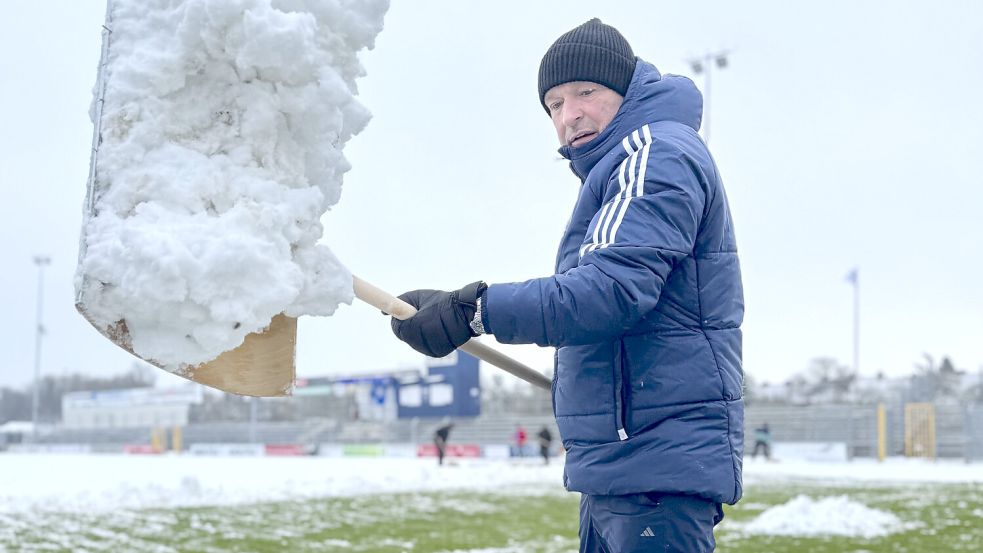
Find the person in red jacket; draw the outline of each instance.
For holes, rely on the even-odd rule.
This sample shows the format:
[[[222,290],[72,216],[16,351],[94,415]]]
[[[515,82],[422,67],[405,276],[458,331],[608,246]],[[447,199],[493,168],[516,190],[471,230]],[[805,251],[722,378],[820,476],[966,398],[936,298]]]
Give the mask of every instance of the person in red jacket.
[[[524,450],[527,440],[527,434],[525,430],[520,423],[516,425],[515,438],[516,448],[517,452],[517,456],[524,457]]]

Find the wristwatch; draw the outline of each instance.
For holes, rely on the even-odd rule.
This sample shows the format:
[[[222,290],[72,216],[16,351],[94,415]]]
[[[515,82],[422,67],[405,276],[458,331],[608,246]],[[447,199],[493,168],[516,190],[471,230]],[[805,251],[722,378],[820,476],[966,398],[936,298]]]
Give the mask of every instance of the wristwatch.
[[[481,335],[486,333],[482,322],[482,303],[480,295],[476,302],[476,309],[475,314],[470,323],[470,327],[475,336]]]

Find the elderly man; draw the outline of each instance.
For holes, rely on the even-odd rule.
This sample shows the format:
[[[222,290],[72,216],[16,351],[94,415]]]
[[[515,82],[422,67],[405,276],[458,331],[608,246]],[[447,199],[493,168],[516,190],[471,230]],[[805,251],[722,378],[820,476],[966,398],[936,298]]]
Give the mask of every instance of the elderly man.
[[[421,353],[442,357],[474,336],[487,332],[503,343],[531,343],[558,348],[553,386],[554,412],[566,453],[564,479],[567,489],[581,493],[581,552],[673,551],[698,552],[714,550],[713,527],[723,518],[722,503],[735,503],[742,495],[743,409],[741,356],[743,293],[732,220],[718,169],[698,133],[703,97],[688,78],[661,74],[653,65],[635,57],[629,44],[617,30],[594,18],[559,37],[546,52],[539,69],[539,99],[554,126],[564,155],[583,185],[560,244],[554,276],[513,283],[473,283],[457,291],[416,290],[400,296],[420,310],[412,319],[391,321],[395,334]]]

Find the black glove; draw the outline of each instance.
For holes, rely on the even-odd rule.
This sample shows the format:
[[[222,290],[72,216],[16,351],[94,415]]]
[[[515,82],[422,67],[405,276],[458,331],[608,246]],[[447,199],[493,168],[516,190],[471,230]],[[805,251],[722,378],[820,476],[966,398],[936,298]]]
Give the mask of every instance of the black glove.
[[[394,334],[417,351],[431,357],[444,357],[468,341],[474,334],[470,325],[477,308],[477,300],[488,286],[479,281],[468,285],[459,290],[451,292],[427,289],[410,291],[399,296],[400,299],[414,306],[419,311],[412,317],[403,321],[393,317],[391,324]]]

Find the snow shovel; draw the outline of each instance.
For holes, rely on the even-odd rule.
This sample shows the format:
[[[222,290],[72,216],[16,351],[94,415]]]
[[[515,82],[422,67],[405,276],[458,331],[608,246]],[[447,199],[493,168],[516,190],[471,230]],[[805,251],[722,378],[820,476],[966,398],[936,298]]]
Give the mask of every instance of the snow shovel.
[[[146,166],[148,149],[142,147],[128,150],[119,147],[123,140],[128,137],[132,127],[147,107],[135,102],[133,90],[143,90],[148,84],[167,88],[172,93],[176,83],[184,86],[189,78],[197,80],[194,82],[223,83],[232,73],[220,70],[226,65],[194,65],[201,61],[195,57],[189,57],[184,63],[190,63],[190,66],[178,65],[181,72],[188,67],[196,68],[194,74],[189,77],[182,73],[177,81],[147,79],[162,67],[153,63],[163,63],[165,68],[175,69],[167,65],[168,56],[158,59],[154,43],[138,43],[138,37],[144,36],[132,28],[126,28],[124,21],[129,21],[130,25],[147,23],[139,20],[143,12],[138,0],[108,0],[98,77],[96,83],[96,99],[92,105],[94,128],[82,236],[79,249],[79,273],[77,275],[76,307],[82,314],[101,333],[117,345],[148,362],[190,380],[233,393],[252,396],[280,396],[290,394],[295,377],[296,318],[282,314],[266,319],[271,310],[275,314],[279,308],[293,313],[311,313],[295,306],[292,308],[277,302],[263,304],[262,316],[257,316],[247,309],[250,306],[233,305],[231,308],[223,308],[219,332],[224,333],[219,338],[233,348],[214,356],[224,349],[211,347],[207,353],[196,351],[192,356],[180,357],[187,352],[176,353],[186,342],[201,345],[193,330],[182,325],[187,313],[190,313],[188,320],[219,322],[213,318],[211,309],[198,304],[186,307],[192,311],[161,312],[154,302],[133,305],[133,302],[141,302],[143,296],[121,293],[128,307],[147,307],[146,312],[150,313],[150,320],[129,317],[130,328],[127,325],[127,310],[121,311],[115,308],[120,306],[101,304],[97,298],[88,294],[99,294],[106,290],[120,290],[120,275],[107,269],[120,268],[125,271],[137,268],[137,277],[130,279],[137,282],[146,282],[141,277],[149,276],[146,270],[139,274],[139,269],[148,263],[146,256],[140,257],[145,251],[139,250],[136,255],[124,248],[121,240],[136,237],[135,239],[143,238],[140,227],[131,232],[113,222],[122,220],[111,200],[104,199],[115,191],[126,190],[125,186],[117,186],[112,174],[97,174],[98,160],[115,159],[117,170],[121,161],[136,167],[130,174],[131,182],[142,183],[139,194],[123,202],[129,206],[124,211],[128,215],[144,207],[142,213],[152,216],[139,220],[146,225],[149,222],[155,227],[160,224],[161,211],[154,209],[152,194],[159,188],[166,189],[173,179],[170,171],[184,168],[184,162],[193,162],[216,151],[211,146],[205,152],[182,145],[177,150],[198,152],[192,157],[173,157],[174,149],[168,150],[168,161],[165,167],[169,179],[154,180],[149,177],[155,172]],[[249,63],[262,65],[264,72],[275,74],[285,64],[297,56],[291,56],[290,59],[276,57],[277,51],[279,55],[286,55],[270,45],[279,44],[280,39],[296,38],[305,41],[304,37],[311,38],[302,32],[303,36],[275,35],[287,28],[281,24],[306,21],[286,14],[271,14],[270,11],[276,9],[266,5],[265,17],[275,20],[272,26],[264,29],[258,19],[262,10],[249,12],[244,24],[261,25],[255,28],[260,31],[249,36],[261,41],[254,44],[251,50],[238,50],[236,56],[246,56],[246,70],[254,66]],[[129,30],[118,35],[121,41],[119,44],[129,44],[129,48],[142,48],[136,58],[137,66],[130,60],[130,65],[123,65],[123,73],[129,70],[129,86],[117,87],[116,92],[125,95],[130,94],[129,101],[116,101],[113,122],[104,129],[104,107],[107,105],[107,67],[110,57],[110,36],[113,34],[115,5],[120,5],[121,29]],[[198,141],[194,143],[196,148],[211,144],[225,144],[223,136],[233,136],[241,139],[244,127],[237,122],[236,113],[226,103],[206,109],[206,117],[204,120],[207,129],[220,129],[219,134],[200,140],[199,127],[202,123],[198,118],[193,125],[185,121],[183,137]],[[178,297],[188,297],[190,293],[182,283],[189,275],[181,272],[180,265],[173,265],[172,260],[194,259],[199,251],[186,248],[180,251],[185,257],[168,257],[168,260],[150,259],[155,271],[165,276],[153,279],[154,285],[159,287],[165,300],[176,294]],[[476,342],[469,343],[464,349],[479,357],[546,389],[550,384],[544,376]],[[331,277],[343,277],[338,271],[345,271],[344,278],[336,278],[330,283],[331,288],[311,288],[314,291],[304,301],[311,301],[311,297],[323,299],[330,298],[329,293],[343,292],[349,284],[345,282],[348,273],[340,264],[328,264],[324,257],[315,257],[311,265],[304,265],[305,270],[311,270],[311,273],[303,273],[304,278],[315,273]],[[413,315],[411,307],[355,278],[355,294],[362,298],[371,298],[369,302],[386,312],[395,312],[400,318]],[[208,201],[200,205],[208,205],[210,212],[197,212],[182,202],[185,197],[194,199],[201,195],[176,193],[171,189],[170,201],[179,205],[181,213],[201,214],[200,220],[214,220],[221,212],[212,201],[216,199],[207,195],[201,199]],[[232,11],[209,12],[202,6],[190,3],[187,6],[193,5],[199,19],[180,36],[193,42],[204,35],[201,34],[206,21],[212,21],[214,15],[218,20]],[[319,131],[303,134],[303,140],[334,136],[330,143],[315,142],[318,150],[329,149],[339,155],[341,147],[333,141],[340,140],[340,129],[332,127],[327,129],[338,131],[333,134],[321,126]],[[227,248],[229,239],[234,239],[240,227],[207,227],[220,229],[213,233],[205,233],[204,236],[217,236],[218,249]],[[170,333],[164,342],[148,344],[142,332],[147,329],[168,328]],[[250,281],[248,288],[238,287],[234,293],[241,293],[242,290],[253,290],[277,284],[277,272],[271,273],[272,277]],[[104,233],[98,235],[106,240],[96,241],[99,251],[89,242],[90,222],[103,223],[101,230],[110,229],[108,239]],[[206,296],[221,287],[215,284],[225,282],[221,273],[203,279],[210,291],[201,292]],[[163,236],[164,233],[151,229],[149,241],[157,247],[171,239],[180,241],[178,238]],[[97,254],[94,257],[104,261],[96,264],[102,272],[94,273],[84,262],[94,256],[87,256],[87,252],[102,252],[102,256]],[[300,49],[337,46],[343,42],[311,40]],[[269,248],[262,249],[267,243],[248,242],[249,248],[236,251],[237,254],[259,250],[267,255]],[[373,13],[373,5],[351,4],[348,8],[370,10],[360,15],[368,18],[380,17],[378,13]],[[155,127],[152,133],[139,135],[144,140],[151,136],[153,141],[162,140],[162,127]],[[200,115],[197,103],[181,104],[186,111],[180,113],[191,113],[193,117]],[[342,52],[343,56],[322,55],[317,59],[344,60],[353,51]],[[345,92],[337,88],[337,80],[328,79],[324,83],[335,86],[335,92],[343,97]],[[208,71],[218,71],[217,81],[202,78]],[[215,40],[238,36],[236,33],[223,34],[210,37]],[[365,33],[357,33],[346,38],[357,41],[365,39]],[[156,119],[150,116],[155,121],[165,121],[169,126],[178,124],[173,118]],[[277,159],[267,159],[259,165],[265,168],[269,164],[275,167]],[[226,88],[202,89],[214,92],[219,99]],[[248,326],[240,329],[240,315],[250,320]],[[233,159],[236,149],[226,149],[225,159]],[[122,257],[107,256],[105,252],[126,251]],[[215,336],[208,334],[209,329],[202,331],[207,339],[216,344]],[[133,50],[127,50],[127,46],[120,46],[121,50],[116,54],[124,56]],[[204,170],[208,176],[208,167],[202,169],[196,164],[192,173],[197,174]],[[255,118],[249,121],[254,127],[267,119]],[[100,150],[108,144],[114,144],[114,148],[99,155]],[[319,83],[332,73],[317,73]],[[309,71],[306,65],[292,66],[297,71]],[[293,73],[284,74],[283,79],[303,77]],[[336,118],[321,115],[322,121],[333,122]],[[339,164],[338,157],[321,159]],[[248,263],[240,266],[247,272],[253,269]],[[191,178],[188,175],[179,175],[178,182]],[[262,133],[248,133],[249,141]],[[254,220],[240,215],[235,221]],[[294,278],[302,271],[290,273],[287,278]],[[358,109],[352,111],[354,120],[358,120]],[[318,311],[319,314],[330,314],[333,309]],[[229,169],[228,163],[222,165],[221,173]],[[297,243],[289,242],[291,254]],[[245,79],[252,80],[259,74],[253,69],[253,76]],[[231,333],[228,328],[239,329],[240,333]],[[270,323],[264,328],[260,326],[265,319]],[[288,90],[304,90],[304,88],[285,87]],[[302,31],[311,29],[301,26],[295,28]],[[221,53],[227,53],[222,47],[215,50]],[[286,144],[294,144],[288,135]],[[270,217],[264,217],[262,221],[268,224]],[[234,73],[237,84],[241,75]],[[310,248],[303,252],[314,255]],[[152,103],[149,107],[160,105],[160,102]],[[242,163],[241,158],[237,157],[235,163]],[[356,50],[365,44],[352,46]],[[328,99],[337,97],[338,94],[327,96]],[[281,107],[298,104],[278,104]],[[286,248],[273,251],[275,255]],[[249,166],[254,173],[257,166]],[[302,204],[308,206],[315,205],[310,202]],[[293,222],[293,216],[284,219]],[[298,261],[291,256],[290,263]],[[351,294],[343,293],[343,296],[350,298]],[[165,220],[170,212],[165,210]],[[301,265],[291,265],[292,270]],[[192,21],[180,17],[180,21]],[[126,104],[126,109],[121,109],[121,105]],[[255,256],[242,259],[257,259]],[[287,158],[288,162],[297,156]],[[177,250],[167,250],[168,254]],[[281,263],[279,256],[274,258]],[[303,61],[309,58],[299,57]],[[303,230],[297,231],[303,236]],[[349,66],[348,71],[355,70]],[[288,180],[293,173],[287,175]],[[125,185],[127,181],[119,181]],[[239,336],[233,340],[231,336]],[[297,201],[297,196],[291,196]],[[233,108],[240,104],[233,104]],[[304,115],[295,113],[299,117]]]

